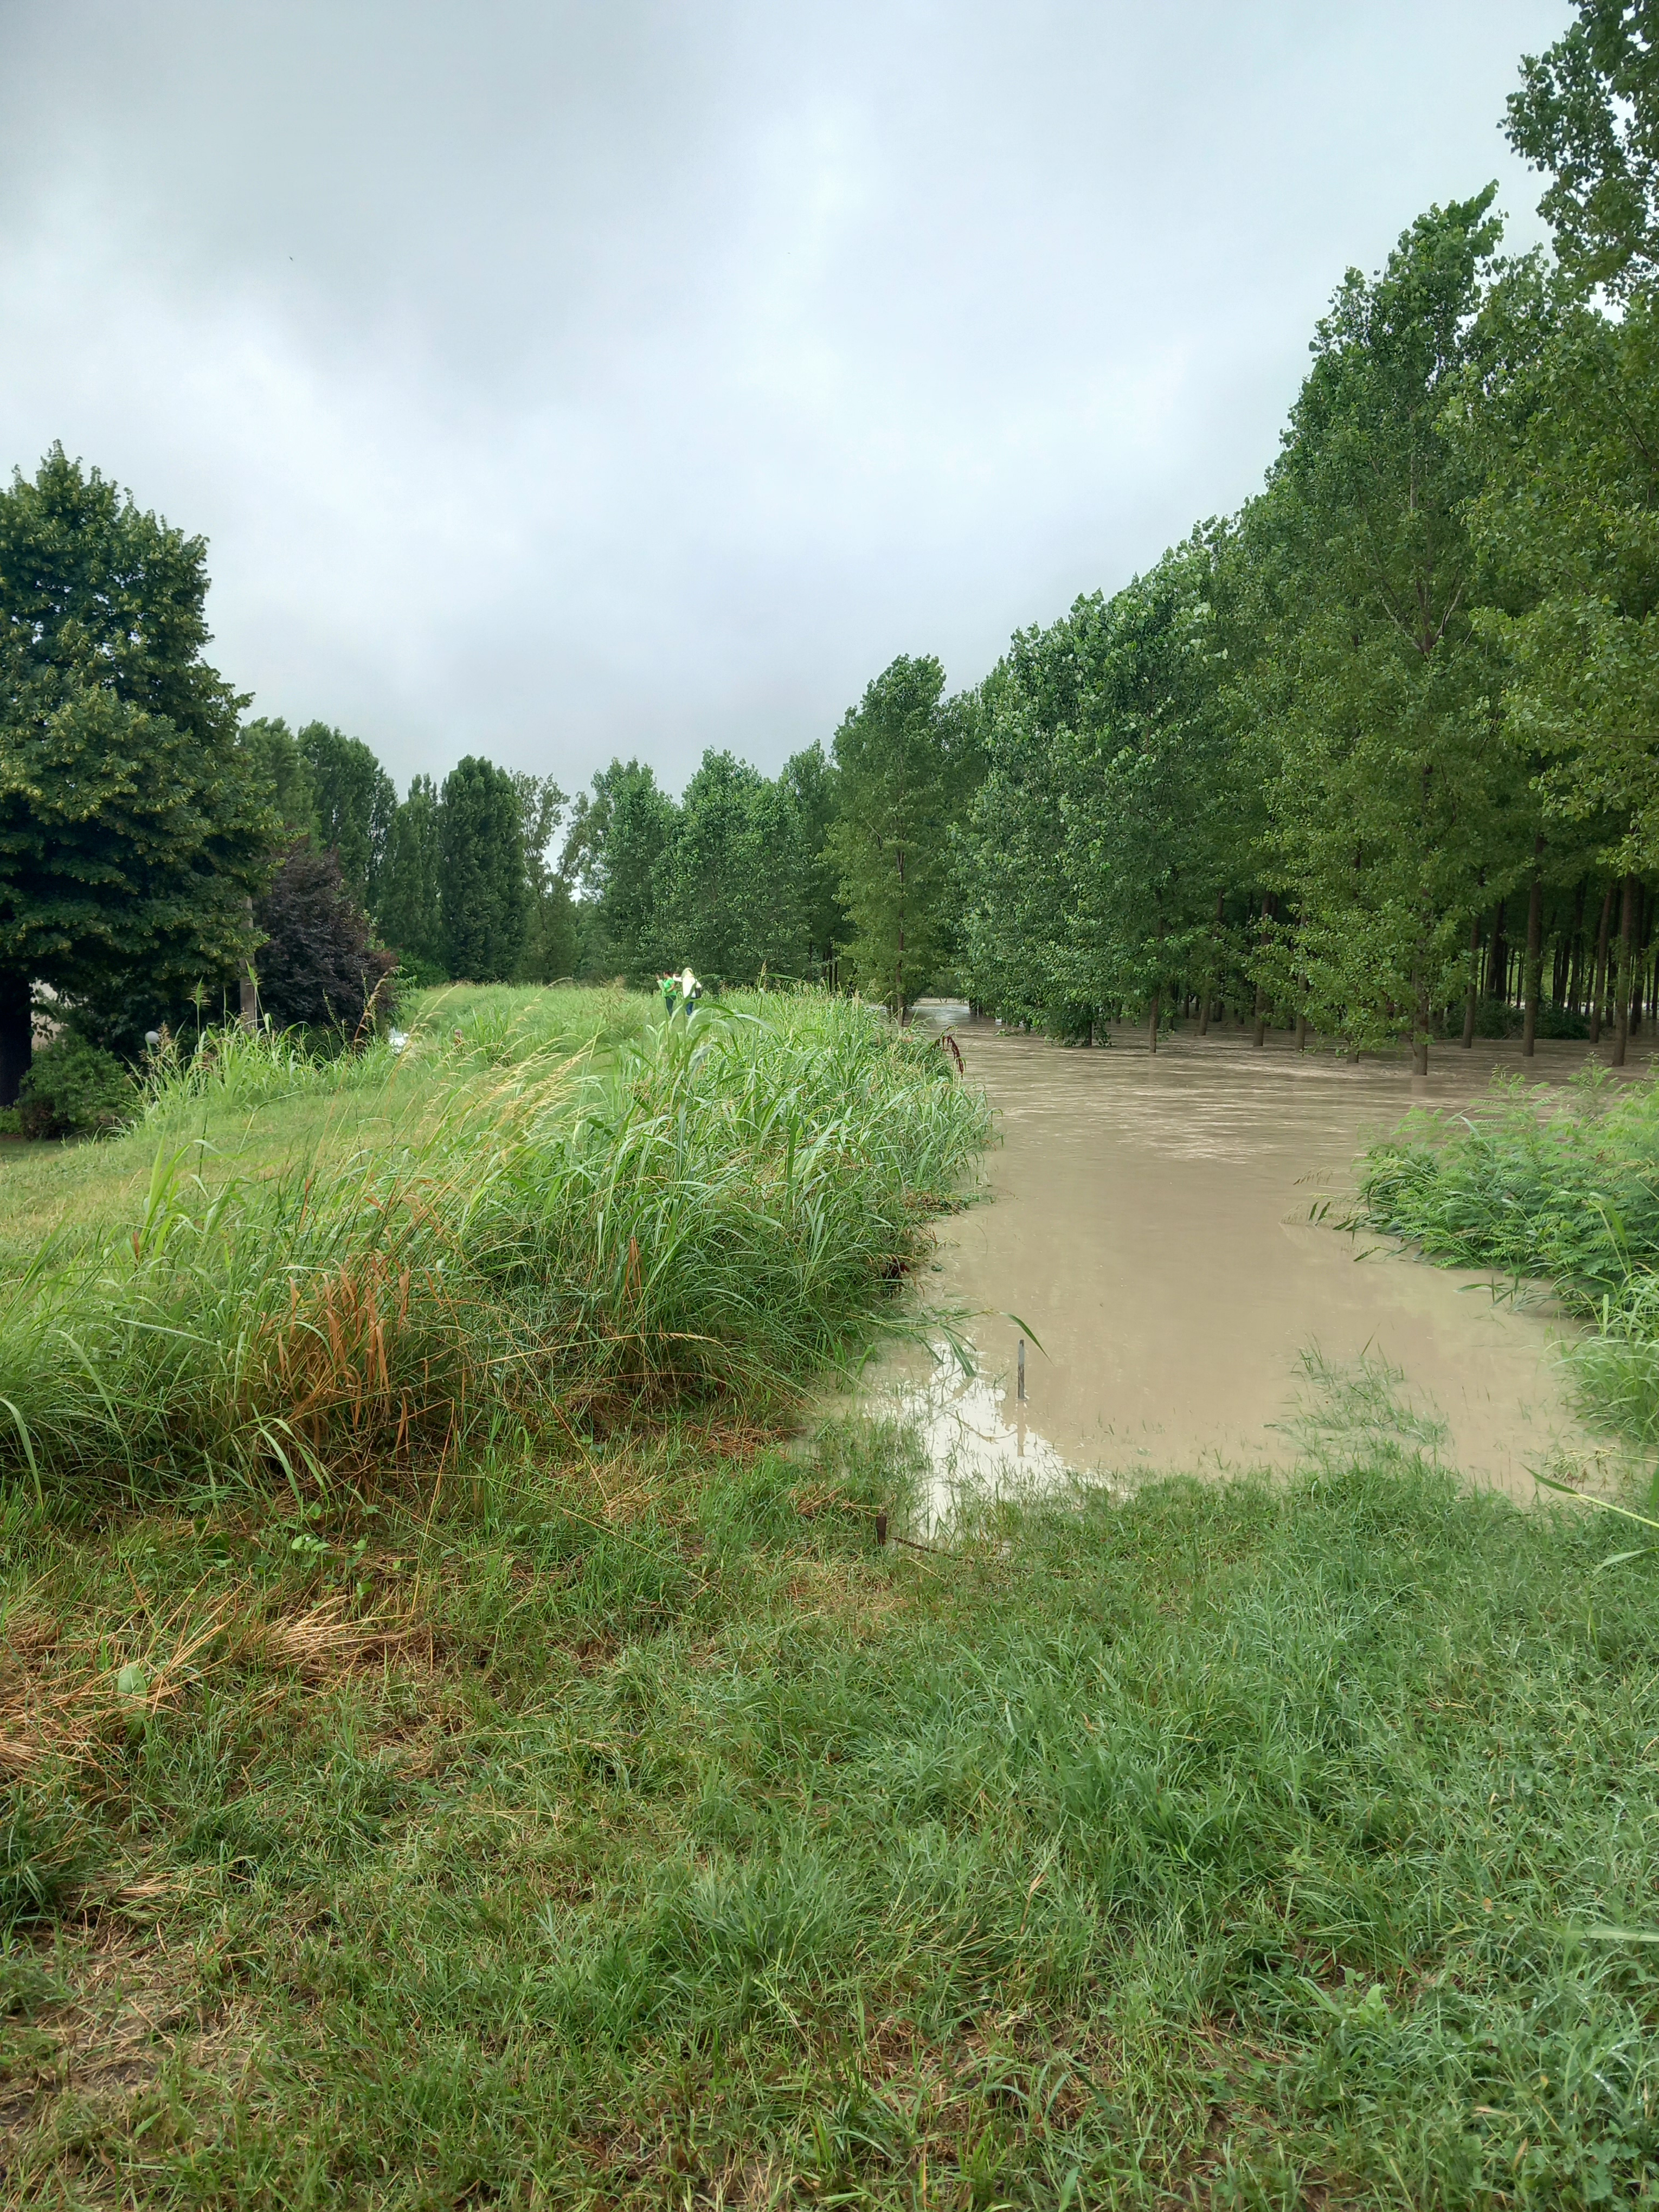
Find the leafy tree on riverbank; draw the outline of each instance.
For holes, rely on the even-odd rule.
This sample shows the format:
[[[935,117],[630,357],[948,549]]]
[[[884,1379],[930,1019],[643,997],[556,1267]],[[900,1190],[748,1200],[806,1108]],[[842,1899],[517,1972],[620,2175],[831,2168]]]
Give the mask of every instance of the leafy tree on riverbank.
[[[1617,296],[1647,287],[1659,270],[1659,6],[1655,0],[1577,0],[1577,21],[1544,55],[1522,60],[1522,85],[1508,101],[1507,133],[1517,152],[1551,177],[1539,210],[1551,222],[1558,260],[1567,276],[1584,292],[1602,284]]]
[[[17,475],[0,497],[0,1105],[13,1103],[31,1058],[31,986],[46,984],[60,994],[112,993],[134,978],[146,988],[179,988],[234,968],[251,946],[247,902],[261,885],[280,825],[237,735],[238,698],[205,658],[205,549],[53,447],[32,481]]]
[[[1127,1004],[1147,1008],[1154,1042],[1164,995],[1173,979],[1198,975],[1213,988],[1222,963],[1220,908],[1239,871],[1243,814],[1229,733],[1220,708],[1212,545],[1200,535],[1109,600],[1096,592],[1049,629],[1020,634],[982,702],[988,768],[960,842],[960,877],[969,890],[966,935],[978,990],[1066,1034],[1085,1035],[1097,1015]]]
[[[1316,335],[1314,367],[1292,412],[1285,454],[1244,526],[1276,582],[1261,650],[1281,700],[1270,715],[1267,790],[1274,867],[1289,902],[1290,959],[1321,1024],[1356,1043],[1383,1042],[1408,1027],[1419,1066],[1425,1066],[1434,1009],[1462,996],[1469,921],[1482,884],[1514,869],[1516,838],[1504,806],[1518,782],[1492,702],[1492,672],[1471,623],[1477,567],[1465,514],[1478,486],[1465,444],[1447,433],[1445,413],[1479,351],[1483,274],[1498,242],[1489,191],[1419,218],[1374,281],[1351,272]]]
[[[562,867],[552,857],[552,847],[564,820],[568,799],[553,777],[514,770],[511,778],[519,805],[524,849],[527,897],[525,939],[520,963],[520,981],[549,983],[574,975],[580,954],[576,910]]]
[[[830,831],[837,813],[838,777],[821,744],[815,742],[787,761],[781,778],[792,818],[800,908],[806,934],[806,955],[809,969],[815,975],[832,975],[837,953],[851,935],[848,917],[841,898],[836,866],[830,845]]]
[[[762,974],[793,979],[805,974],[809,957],[803,893],[811,857],[797,845],[796,825],[787,789],[726,752],[708,751],[683,794],[676,834],[663,866],[657,948],[663,966],[689,962],[700,975],[750,984]]]
[[[928,988],[953,940],[955,919],[951,911],[951,834],[964,813],[981,767],[976,729],[966,715],[945,706],[944,669],[936,659],[901,656],[869,685],[859,707],[848,711],[836,733],[837,812],[828,844],[839,869],[840,895],[854,929],[847,959],[862,990],[900,1013]]]
[[[300,730],[296,744],[308,767],[319,846],[339,854],[343,884],[350,896],[367,909],[375,903],[397,801],[394,786],[368,744],[319,720]]]
[[[416,775],[392,819],[380,881],[377,915],[380,930],[386,943],[422,969],[441,969],[443,957],[443,925],[441,891],[442,860],[438,791],[430,775]]]

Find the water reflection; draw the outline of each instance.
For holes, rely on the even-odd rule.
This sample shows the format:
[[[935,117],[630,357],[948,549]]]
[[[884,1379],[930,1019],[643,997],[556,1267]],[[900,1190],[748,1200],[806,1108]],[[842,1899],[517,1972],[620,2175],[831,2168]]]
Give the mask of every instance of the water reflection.
[[[924,1495],[917,1501],[920,1517],[929,1529],[948,1524],[963,1504],[993,1502],[1051,1492],[1067,1480],[1067,1462],[1054,1445],[1028,1425],[1024,1404],[1009,1405],[1006,1386],[982,1375],[964,1376],[942,1345],[934,1348],[933,1372],[921,1376],[889,1376],[876,1385],[871,1402],[909,1426],[925,1453],[930,1474]]]

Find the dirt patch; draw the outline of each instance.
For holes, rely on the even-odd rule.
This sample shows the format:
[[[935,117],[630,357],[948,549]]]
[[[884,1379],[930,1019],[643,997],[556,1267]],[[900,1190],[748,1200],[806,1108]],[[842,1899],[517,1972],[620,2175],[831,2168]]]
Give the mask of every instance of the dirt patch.
[[[910,1593],[900,1583],[884,1576],[873,1576],[860,1561],[833,1559],[804,1563],[792,1574],[784,1592],[794,1613],[832,1620],[859,1632],[875,1632],[882,1623],[910,1602]]]

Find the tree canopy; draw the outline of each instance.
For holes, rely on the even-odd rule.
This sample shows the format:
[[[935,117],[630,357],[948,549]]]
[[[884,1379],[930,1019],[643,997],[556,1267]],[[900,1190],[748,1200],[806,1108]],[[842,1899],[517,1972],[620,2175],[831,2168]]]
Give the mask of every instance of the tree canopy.
[[[280,827],[238,737],[239,699],[207,659],[205,545],[155,517],[55,447],[31,481],[18,474],[0,497],[0,1103],[11,1103],[31,1058],[31,987],[45,985],[61,995],[112,992],[135,980],[149,990],[217,975],[246,956],[252,940],[247,902],[262,884]]]

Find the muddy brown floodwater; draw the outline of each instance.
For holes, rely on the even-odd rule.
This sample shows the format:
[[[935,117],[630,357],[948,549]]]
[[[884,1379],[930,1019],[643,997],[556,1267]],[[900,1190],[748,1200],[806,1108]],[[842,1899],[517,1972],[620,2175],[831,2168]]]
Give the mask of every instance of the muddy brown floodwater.
[[[1571,1413],[1559,1358],[1571,1328],[1542,1301],[1495,1297],[1489,1276],[1429,1266],[1378,1237],[1340,1230],[1360,1153],[1414,1104],[1462,1107],[1522,1067],[1515,1045],[1442,1051],[1425,1083],[1400,1068],[1297,1053],[1285,1037],[1254,1051],[1247,1036],[1175,1036],[1151,1057],[1141,1037],[1120,1036],[1110,1049],[1068,1049],[966,1018],[966,1008],[934,1005],[921,1018],[955,1030],[969,1080],[984,1085],[1002,1138],[986,1156],[988,1200],[942,1223],[928,1302],[967,1310],[980,1374],[971,1383],[916,1352],[884,1361],[869,1390],[919,1420],[936,1468],[935,1519],[953,1488],[1047,1483],[1072,1470],[1109,1476],[1288,1465],[1298,1456],[1298,1424],[1357,1377],[1467,1477],[1531,1496],[1531,1469],[1554,1465],[1587,1474],[1608,1451]],[[1563,1083],[1583,1063],[1584,1048],[1540,1044],[1532,1079]],[[1018,1323],[1029,1324],[1024,1407],[1014,1388]]]

